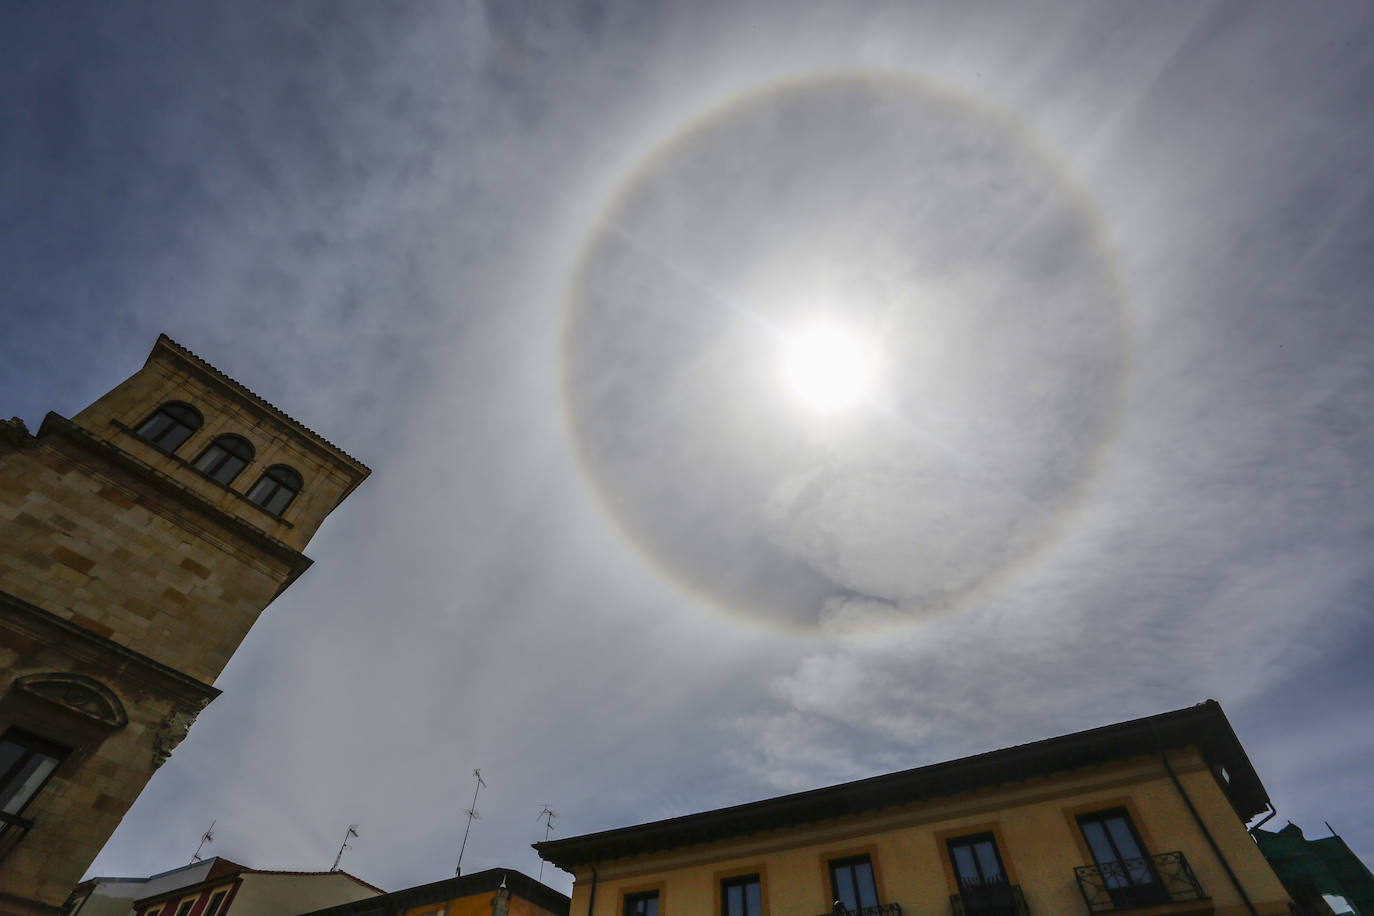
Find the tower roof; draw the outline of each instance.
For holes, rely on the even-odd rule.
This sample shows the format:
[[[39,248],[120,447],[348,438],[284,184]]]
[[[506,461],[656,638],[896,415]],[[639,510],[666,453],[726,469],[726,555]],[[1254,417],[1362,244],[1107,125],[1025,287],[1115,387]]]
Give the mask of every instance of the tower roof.
[[[158,338],[148,359],[153,361],[160,353],[171,354],[192,364],[220,383],[280,420],[289,424],[305,434],[318,445],[322,446],[360,471],[363,478],[370,474],[370,468],[318,433],[298,421],[270,402],[162,332]]]

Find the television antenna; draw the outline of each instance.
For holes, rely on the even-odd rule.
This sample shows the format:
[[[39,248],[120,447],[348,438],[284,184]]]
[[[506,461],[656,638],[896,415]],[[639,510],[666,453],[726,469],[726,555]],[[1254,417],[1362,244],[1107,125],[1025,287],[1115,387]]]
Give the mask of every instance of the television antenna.
[[[476,808],[476,802],[478,793],[485,785],[479,769],[474,769],[473,774],[476,780],[472,804],[465,812],[467,816],[467,823],[454,875],[461,875],[461,863],[473,819],[477,819],[481,817]]]
[[[336,873],[339,869],[339,864],[344,850],[352,848],[348,843],[348,839],[359,836],[358,829],[360,825],[354,824],[349,824],[345,837],[330,871]]]
[[[560,816],[546,804],[537,817],[537,820],[542,820],[546,823],[545,842],[547,842],[552,829],[552,821]],[[538,880],[542,883],[542,873],[545,863],[541,855],[539,876]]]
[[[202,860],[201,851],[205,844],[213,842],[213,829],[217,819],[213,819],[211,824],[203,834],[197,847],[191,859],[189,864],[194,864]]]

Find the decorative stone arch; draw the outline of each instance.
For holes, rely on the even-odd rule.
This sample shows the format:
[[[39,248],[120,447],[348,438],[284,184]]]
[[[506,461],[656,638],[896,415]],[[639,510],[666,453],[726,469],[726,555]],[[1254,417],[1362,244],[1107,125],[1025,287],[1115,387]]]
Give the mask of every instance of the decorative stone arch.
[[[61,707],[80,716],[89,721],[109,729],[120,729],[128,723],[128,717],[123,705],[115,694],[100,682],[86,676],[70,673],[51,672],[32,674],[19,678],[12,688],[18,692]]]

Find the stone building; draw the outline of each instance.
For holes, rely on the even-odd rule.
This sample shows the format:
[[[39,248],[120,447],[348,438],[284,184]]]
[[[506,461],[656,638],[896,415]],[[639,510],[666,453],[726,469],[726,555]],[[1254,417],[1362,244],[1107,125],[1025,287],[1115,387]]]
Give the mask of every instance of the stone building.
[[[265,607],[311,565],[302,551],[323,520],[370,473],[367,467],[163,335],[142,369],[70,419],[50,412],[32,435],[18,419],[0,425],[0,916],[55,913],[159,765],[218,691],[211,685]]]
[[[840,785],[667,820],[535,844],[542,858],[574,874],[571,916],[919,916],[1073,916],[1130,911],[1141,916],[1289,916],[1291,900],[1249,835],[1245,823],[1271,808],[1264,788],[1217,702],[1209,701],[1195,707]]]

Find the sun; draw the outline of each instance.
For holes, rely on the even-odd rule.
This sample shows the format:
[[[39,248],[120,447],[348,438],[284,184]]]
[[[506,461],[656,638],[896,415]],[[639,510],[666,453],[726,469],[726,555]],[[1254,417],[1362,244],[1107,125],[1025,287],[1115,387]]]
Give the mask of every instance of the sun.
[[[877,359],[875,351],[864,337],[851,329],[831,322],[818,322],[802,328],[785,339],[781,359],[782,376],[792,391],[805,405],[817,410],[832,411],[852,406],[870,393],[876,373]]]

